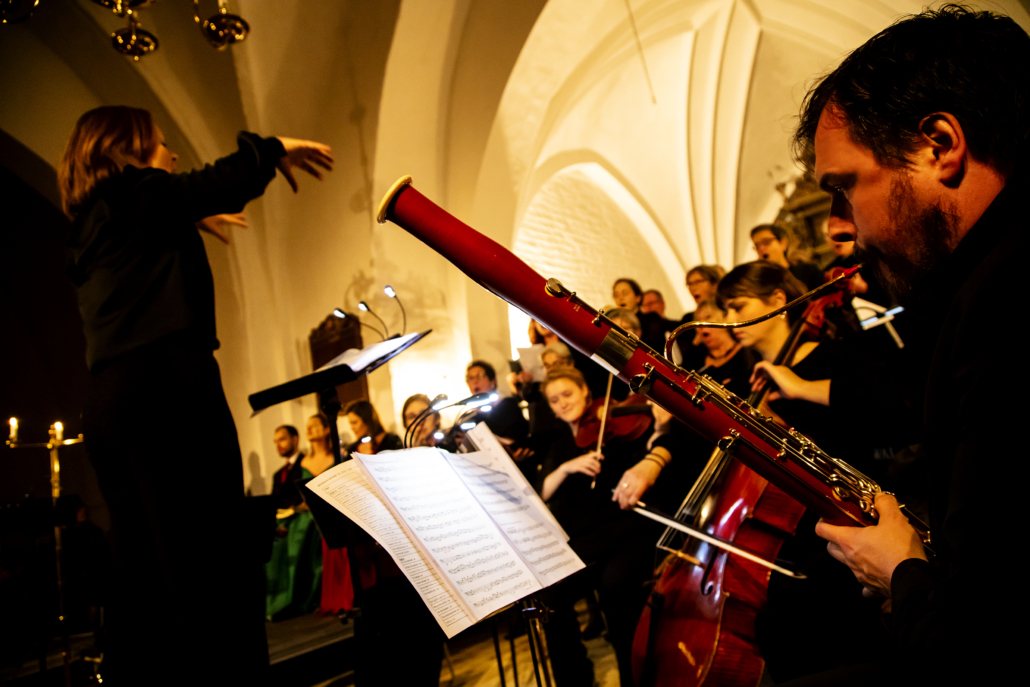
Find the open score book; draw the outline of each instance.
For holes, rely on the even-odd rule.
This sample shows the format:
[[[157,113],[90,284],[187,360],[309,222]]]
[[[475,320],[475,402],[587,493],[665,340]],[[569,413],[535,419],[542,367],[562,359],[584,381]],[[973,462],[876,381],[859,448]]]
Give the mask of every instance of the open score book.
[[[432,447],[383,452],[375,455],[352,454],[353,460],[340,464],[308,482],[307,486],[372,536],[391,555],[422,598],[449,638],[498,610],[556,582],[585,567],[567,543],[569,539],[484,422],[467,433],[479,451],[454,455]]]

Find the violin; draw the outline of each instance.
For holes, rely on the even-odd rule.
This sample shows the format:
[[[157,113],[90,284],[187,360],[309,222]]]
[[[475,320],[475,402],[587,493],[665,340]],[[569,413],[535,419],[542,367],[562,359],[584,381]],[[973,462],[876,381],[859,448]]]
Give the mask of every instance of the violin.
[[[650,406],[646,404],[646,397],[638,394],[631,394],[624,400],[613,404],[605,410],[609,404],[610,396],[593,402],[587,409],[579,424],[575,439],[578,448],[586,448],[595,445],[608,443],[613,440],[633,441],[640,437],[650,428],[652,419]]]
[[[873,497],[882,490],[877,483],[848,464],[825,453],[800,431],[782,426],[710,378],[680,367],[672,361],[669,346],[677,334],[697,326],[728,327],[723,323],[689,323],[673,332],[664,355],[639,340],[602,312],[593,308],[556,279],[546,279],[505,248],[452,216],[414,189],[409,176],[396,181],[378,206],[378,222],[392,221],[438,252],[484,288],[517,307],[630,385],[632,392],[645,395],[735,459],[710,478],[732,482],[748,468],[768,483],[759,495],[746,493],[741,507],[716,502],[699,505],[721,507],[722,519],[711,524],[711,535],[690,554],[700,596],[715,601],[703,607],[709,611],[735,601],[716,591],[715,581],[729,571],[743,590],[769,576],[768,560],[775,552],[756,551],[746,536],[735,540],[767,565],[751,563],[725,568],[728,556],[714,555],[748,528],[741,527],[757,514],[758,505],[767,510],[766,521],[788,533],[797,524],[778,519],[778,501],[793,499],[834,525],[871,526],[878,522]],[[740,682],[736,664],[755,651],[727,635],[719,666],[713,665],[712,654],[695,656],[684,643],[681,653],[696,683],[706,680]],[[708,647],[714,647],[721,631],[719,617],[710,614],[698,616],[688,636],[708,638]],[[745,327],[773,317],[833,288],[830,282],[764,316],[730,326]],[[931,540],[928,528],[909,509],[902,509],[929,551]]]

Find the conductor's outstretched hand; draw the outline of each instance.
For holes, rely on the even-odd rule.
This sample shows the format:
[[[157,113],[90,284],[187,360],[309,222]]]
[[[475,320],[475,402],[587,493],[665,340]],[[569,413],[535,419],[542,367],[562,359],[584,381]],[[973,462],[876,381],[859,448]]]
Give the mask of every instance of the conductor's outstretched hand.
[[[286,150],[286,155],[280,158],[277,166],[289,183],[295,194],[298,190],[298,185],[292,172],[293,168],[300,168],[320,180],[324,177],[319,167],[328,171],[332,170],[333,160],[331,148],[327,145],[312,141],[281,137],[277,137]]]

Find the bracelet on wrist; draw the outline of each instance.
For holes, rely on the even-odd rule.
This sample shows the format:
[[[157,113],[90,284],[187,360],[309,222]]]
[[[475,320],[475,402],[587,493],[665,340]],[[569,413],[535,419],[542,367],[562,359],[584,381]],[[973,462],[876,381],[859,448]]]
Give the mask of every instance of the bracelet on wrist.
[[[644,460],[650,461],[655,463],[659,465],[661,470],[667,465],[655,457],[651,457],[655,454],[650,454],[645,456]]]

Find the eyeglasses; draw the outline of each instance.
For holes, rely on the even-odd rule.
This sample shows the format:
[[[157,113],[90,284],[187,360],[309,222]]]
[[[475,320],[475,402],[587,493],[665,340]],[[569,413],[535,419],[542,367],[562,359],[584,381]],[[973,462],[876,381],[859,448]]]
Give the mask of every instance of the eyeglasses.
[[[488,379],[488,376],[484,373],[479,373],[473,374],[469,373],[471,374],[467,374],[465,378],[467,382],[477,381],[481,380]]]
[[[756,240],[753,242],[755,250],[768,246],[777,241],[775,238],[766,238],[764,239]]]

